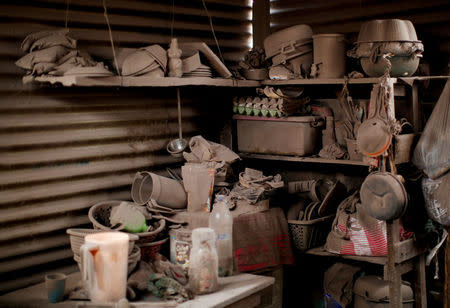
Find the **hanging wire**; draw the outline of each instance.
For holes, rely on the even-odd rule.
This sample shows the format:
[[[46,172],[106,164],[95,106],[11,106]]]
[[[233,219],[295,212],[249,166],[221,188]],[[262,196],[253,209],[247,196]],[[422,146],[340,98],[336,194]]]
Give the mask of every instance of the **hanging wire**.
[[[120,76],[119,68],[116,56],[113,38],[112,35],[112,31],[110,25],[109,19],[106,6],[106,2],[107,1],[103,0],[103,4],[104,12],[105,19],[108,27],[109,36],[111,44],[114,61],[117,74]]]
[[[172,9],[171,13],[172,17],[171,22],[171,40],[173,37],[174,24],[175,16],[175,0],[172,0]]]
[[[68,28],[68,24],[69,10],[70,0],[66,0],[66,5],[65,20],[65,26],[66,30]]]
[[[224,59],[222,55],[218,41],[216,36],[215,33],[213,25],[211,16],[209,13],[205,3],[205,0],[202,0],[202,3],[209,20],[210,26],[215,42],[218,49],[219,54],[222,62],[225,63]]]

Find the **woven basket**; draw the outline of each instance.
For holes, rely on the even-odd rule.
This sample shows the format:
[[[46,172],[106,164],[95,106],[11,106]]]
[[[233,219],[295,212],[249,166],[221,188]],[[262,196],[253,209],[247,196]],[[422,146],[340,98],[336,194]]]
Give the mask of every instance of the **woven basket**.
[[[165,239],[150,243],[138,243],[137,245],[140,247],[141,251],[141,260],[148,262],[152,261],[153,260],[155,255],[160,251],[162,246],[169,238],[165,238]]]
[[[71,228],[66,230],[66,233],[69,234],[70,238],[71,250],[72,248],[73,253],[79,255],[80,253],[80,248],[84,243],[84,237],[90,234],[104,232],[103,230],[93,229]],[[138,238],[137,236],[135,237],[131,234],[129,235],[131,235],[129,243],[129,247],[128,254],[130,254],[133,249],[135,242]]]
[[[113,200],[111,201],[104,201],[96,204],[91,207],[88,214],[89,220],[92,222],[94,229],[98,229],[106,231],[111,231],[110,218],[111,211],[114,206],[119,206],[122,201]],[[150,232],[130,233],[138,236],[139,238],[138,242],[144,243],[148,243],[154,241],[161,231],[163,231],[166,223],[164,219],[160,219],[158,222],[158,227],[154,230]]]
[[[311,248],[323,245],[325,243],[327,236],[330,231],[332,222],[335,215],[331,215],[323,217],[317,219],[304,221],[294,220],[288,220],[289,231],[295,248],[300,251],[304,251]]]

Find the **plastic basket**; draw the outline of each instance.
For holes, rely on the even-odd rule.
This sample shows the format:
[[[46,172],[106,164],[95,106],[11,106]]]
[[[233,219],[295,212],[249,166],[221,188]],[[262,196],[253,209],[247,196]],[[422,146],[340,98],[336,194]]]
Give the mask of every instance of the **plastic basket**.
[[[89,219],[93,225],[94,229],[98,229],[106,231],[112,231],[111,227],[109,220],[112,208],[115,206],[119,206],[122,201],[104,201],[96,204],[91,207],[88,214]],[[154,241],[157,237],[164,229],[166,223],[164,219],[160,219],[158,222],[158,226],[155,230],[148,232],[134,233],[130,233],[138,236],[139,238],[138,242],[142,242],[146,243]]]
[[[80,248],[84,243],[84,239],[87,235],[95,233],[104,232],[103,230],[95,229],[72,228],[70,228],[66,230],[66,232],[69,236],[71,247],[72,250],[74,254],[80,254]],[[138,236],[134,236],[130,233],[129,249],[128,253],[130,254],[133,249],[135,241],[138,239]]]
[[[300,251],[304,251],[311,248],[323,245],[325,243],[327,235],[330,231],[332,222],[335,215],[331,215],[323,217],[317,219],[304,221],[294,220],[288,220],[288,223],[290,235],[295,248]]]

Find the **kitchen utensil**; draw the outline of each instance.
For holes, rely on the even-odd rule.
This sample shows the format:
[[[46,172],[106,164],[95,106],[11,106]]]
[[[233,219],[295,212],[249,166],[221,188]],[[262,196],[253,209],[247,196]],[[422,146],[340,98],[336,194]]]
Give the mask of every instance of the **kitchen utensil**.
[[[152,199],[163,205],[171,208],[180,209],[186,207],[186,192],[185,192],[182,184],[178,181],[149,172],[137,172],[132,183],[131,196],[134,202],[140,205],[145,204]]]
[[[168,144],[166,149],[172,156],[177,157],[181,157],[183,152],[184,152],[188,145],[188,144],[187,140],[183,139],[182,134],[181,110],[180,92],[179,88],[177,88],[177,98],[178,116],[178,120],[179,138],[177,139],[171,140]]]
[[[389,220],[398,218],[402,216],[406,209],[408,200],[407,193],[399,176],[389,172],[373,172],[366,177],[361,187],[360,193],[361,203],[370,215],[375,218],[381,220]]]
[[[370,157],[376,157],[382,154],[387,150],[391,143],[392,137],[388,126],[381,118],[375,117],[376,118],[369,119],[363,122],[360,126],[357,132],[357,143],[359,147],[360,152]]]

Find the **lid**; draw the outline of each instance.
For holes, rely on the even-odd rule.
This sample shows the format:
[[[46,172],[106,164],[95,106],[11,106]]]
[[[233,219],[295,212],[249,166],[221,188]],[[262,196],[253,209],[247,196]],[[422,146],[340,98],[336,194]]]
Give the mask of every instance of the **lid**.
[[[215,200],[217,202],[226,202],[226,196],[224,195],[216,195]]]
[[[387,172],[373,172],[366,177],[361,187],[360,193],[361,203],[372,217],[382,220],[395,219],[400,217],[406,209],[407,201],[407,194],[405,188],[398,178],[394,174]]]
[[[389,282],[384,280],[381,277],[369,275],[368,276],[364,276],[357,279],[354,286],[354,294],[358,295],[370,301],[379,302],[389,302]],[[402,281],[401,289],[403,301],[406,302],[413,300],[413,291],[407,282]]]
[[[309,123],[314,122],[322,118],[319,116],[296,116],[292,117],[276,118],[262,117],[250,116],[238,115],[234,115],[232,119],[239,120],[261,121],[282,122],[290,122],[305,123]]]
[[[293,26],[287,28],[276,32],[266,37],[264,41],[264,47],[267,59],[273,56],[282,48],[284,44],[301,40],[305,40],[311,39],[313,33],[311,28],[309,25],[302,24]]]

